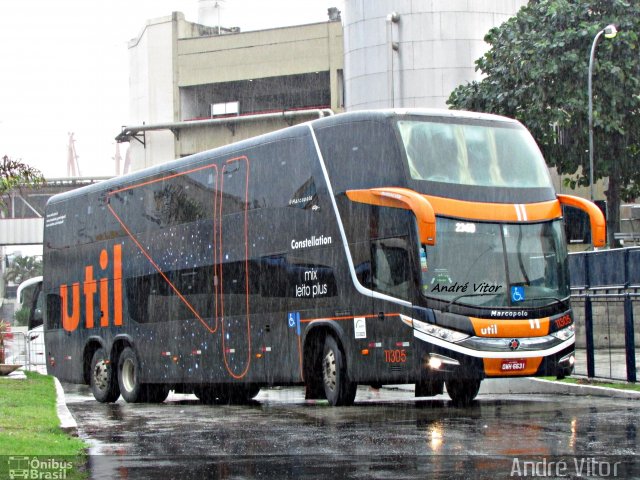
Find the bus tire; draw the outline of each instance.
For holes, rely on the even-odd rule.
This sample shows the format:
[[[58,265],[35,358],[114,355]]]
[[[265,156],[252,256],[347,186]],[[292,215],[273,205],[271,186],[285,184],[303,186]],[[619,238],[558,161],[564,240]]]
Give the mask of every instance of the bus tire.
[[[217,402],[218,394],[217,390],[211,386],[196,386],[193,391],[194,395],[204,404],[214,404]]]
[[[324,345],[325,335],[314,334],[312,338],[308,338],[305,345],[304,361],[305,400],[311,400],[326,399],[322,370],[322,356]]]
[[[477,395],[481,384],[481,379],[475,378],[452,378],[445,379],[446,390],[454,405],[459,406],[469,406],[473,401]]]
[[[325,394],[330,405],[335,406],[345,406],[353,404],[355,397],[357,388],[357,384],[349,380],[347,373],[347,368],[345,356],[334,337],[328,334],[325,341],[322,358],[322,375]]]
[[[134,350],[130,347],[126,347],[119,356],[118,365],[118,382],[121,394],[124,400],[130,403],[138,403],[146,401],[146,388],[139,381],[140,366]]]
[[[225,385],[220,391],[219,399],[222,403],[229,404],[245,404],[250,403],[253,398],[260,392],[260,387],[255,384],[241,384],[237,385],[234,384],[230,385]]]
[[[150,403],[163,403],[168,396],[170,389],[168,385],[160,384],[144,384],[144,401]]]
[[[119,386],[117,379],[117,375],[108,359],[106,352],[103,348],[99,348],[94,353],[91,360],[90,369],[90,386],[95,399],[99,402],[104,403],[112,403],[116,401],[120,395]]]
[[[245,387],[245,395],[247,400],[251,400],[255,398],[260,392],[261,389],[259,385],[255,384],[250,384]]]
[[[249,384],[245,385],[212,385],[198,386],[194,388],[194,393],[202,403],[209,404],[245,404],[251,401],[254,397],[258,395],[260,391],[260,387],[255,384]]]

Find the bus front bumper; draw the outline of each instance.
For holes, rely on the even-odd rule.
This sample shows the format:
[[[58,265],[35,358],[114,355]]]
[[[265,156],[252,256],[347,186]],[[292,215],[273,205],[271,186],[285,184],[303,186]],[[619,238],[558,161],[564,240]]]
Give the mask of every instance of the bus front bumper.
[[[418,329],[414,329],[416,357],[421,376],[429,378],[435,376],[447,377],[486,378],[537,376],[554,376],[563,377],[572,373],[575,361],[574,353],[575,336],[557,341],[548,347],[539,337],[527,339],[468,337],[467,341],[450,342],[423,332]],[[542,346],[548,348],[536,348]]]

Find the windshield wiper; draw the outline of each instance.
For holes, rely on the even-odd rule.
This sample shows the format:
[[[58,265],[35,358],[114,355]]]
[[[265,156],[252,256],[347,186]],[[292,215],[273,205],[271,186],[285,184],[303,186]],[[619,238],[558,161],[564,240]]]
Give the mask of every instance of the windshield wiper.
[[[496,296],[505,295],[502,293],[471,293],[467,294],[462,294],[455,297],[450,301],[445,306],[441,311],[446,313],[452,305],[462,298],[468,297],[491,296]]]

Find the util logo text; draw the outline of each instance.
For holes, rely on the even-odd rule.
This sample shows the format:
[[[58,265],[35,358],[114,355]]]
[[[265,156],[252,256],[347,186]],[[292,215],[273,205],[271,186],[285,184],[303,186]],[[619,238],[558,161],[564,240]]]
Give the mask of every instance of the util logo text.
[[[84,269],[84,279],[82,283],[77,282],[70,285],[62,284],[59,289],[61,299],[62,319],[63,328],[70,332],[76,330],[79,326],[81,314],[81,295],[84,299],[85,328],[94,328],[95,324],[94,313],[94,307],[96,299],[96,293],[99,293],[98,297],[100,313],[99,317],[100,327],[108,327],[110,322],[109,292],[112,288],[113,302],[113,324],[121,327],[123,318],[122,305],[122,250],[121,245],[115,244],[112,251],[111,268],[108,250],[104,249],[100,252],[98,273],[94,273],[94,265],[87,265]],[[112,274],[112,281],[108,280],[110,270]]]
[[[483,328],[481,328],[481,334],[484,335],[497,335],[498,333],[498,327],[496,324],[492,324],[487,327]]]

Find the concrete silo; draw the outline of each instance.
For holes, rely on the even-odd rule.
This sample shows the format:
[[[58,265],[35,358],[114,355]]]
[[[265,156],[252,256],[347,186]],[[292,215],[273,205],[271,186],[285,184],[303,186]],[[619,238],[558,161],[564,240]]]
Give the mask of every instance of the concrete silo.
[[[480,73],[475,71],[475,62],[488,48],[483,39],[490,28],[501,24],[527,4],[527,0],[345,0],[344,25],[345,59],[345,105],[347,110],[393,107],[446,107],[446,100],[453,89],[460,84],[480,78]]]

